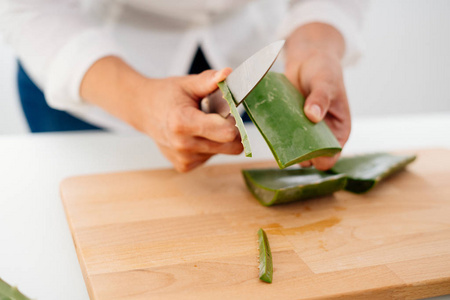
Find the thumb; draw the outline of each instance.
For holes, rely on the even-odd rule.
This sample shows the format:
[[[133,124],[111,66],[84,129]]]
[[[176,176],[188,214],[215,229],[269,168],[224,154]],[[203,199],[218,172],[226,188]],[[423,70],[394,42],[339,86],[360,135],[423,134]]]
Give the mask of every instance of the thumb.
[[[222,81],[231,73],[232,69],[230,68],[225,68],[219,71],[213,70],[208,70],[201,73],[197,75],[191,75],[187,77],[186,89],[194,98],[200,99],[215,91],[218,87],[217,88],[217,83]]]
[[[305,102],[304,108],[305,114],[308,118],[312,122],[316,123],[322,120],[326,114],[330,106],[331,101],[332,97],[332,89],[327,85],[317,85],[312,89]]]

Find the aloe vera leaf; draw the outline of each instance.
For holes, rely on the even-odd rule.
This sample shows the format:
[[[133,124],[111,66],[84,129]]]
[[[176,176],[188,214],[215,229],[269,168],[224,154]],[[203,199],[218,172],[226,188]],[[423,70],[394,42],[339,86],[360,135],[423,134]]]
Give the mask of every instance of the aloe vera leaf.
[[[248,139],[248,136],[241,117],[238,111],[237,111],[233,97],[225,81],[223,81],[218,83],[218,85],[221,91],[222,91],[223,97],[227,102],[230,108],[231,113],[233,116],[236,122],[236,126],[238,129],[240,133],[241,139],[241,143],[243,144],[245,156],[248,157],[252,157],[252,153],[250,143]]]
[[[29,298],[24,295],[15,287],[11,286],[1,279],[0,280],[0,299],[3,300],[7,300],[5,299],[12,300],[30,300],[30,298]]]
[[[355,193],[365,193],[375,186],[383,179],[401,170],[407,165],[416,159],[416,155],[395,155],[387,153],[374,153],[372,154],[359,155],[351,157],[344,157],[340,158],[333,168],[329,171],[336,174],[344,174],[348,177],[345,190]]]
[[[264,230],[260,228],[257,233],[258,237],[259,251],[259,279],[267,283],[271,283],[273,278],[273,264],[271,251],[267,236]]]
[[[305,100],[301,94],[289,81],[284,75],[279,73],[269,72],[248,95],[243,102],[245,108],[249,116],[260,132],[266,141],[278,164],[281,169],[294,164],[320,156],[332,156],[341,151],[341,147],[335,137],[326,124],[322,121],[316,124],[310,121],[304,113],[303,108]]]
[[[343,189],[346,183],[346,176],[342,174],[331,174],[311,168],[306,169],[287,169],[283,170],[275,169],[257,169],[241,170],[248,188],[255,197],[262,205],[266,206],[303,200],[309,198],[318,197],[334,193],[336,191]]]

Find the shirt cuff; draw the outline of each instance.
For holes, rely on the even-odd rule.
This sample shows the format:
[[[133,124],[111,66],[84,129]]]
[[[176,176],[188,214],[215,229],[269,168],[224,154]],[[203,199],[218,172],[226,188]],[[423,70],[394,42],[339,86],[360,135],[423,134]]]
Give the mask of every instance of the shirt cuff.
[[[344,38],[345,44],[345,53],[342,61],[344,65],[350,65],[356,63],[360,57],[362,52],[361,45],[361,40],[359,26],[359,17],[354,11],[348,12],[342,7],[339,4],[332,1],[317,1],[305,1],[294,4],[289,11],[287,18],[284,19],[278,31],[278,36],[283,39],[285,39],[297,28],[306,24],[316,22],[324,23],[332,26],[338,30]]]
[[[48,105],[55,109],[64,110],[70,110],[84,104],[80,94],[80,85],[85,74],[92,65],[100,58],[113,55],[123,57],[122,53],[118,46],[110,34],[103,29],[89,29],[79,34],[66,43],[57,54],[49,68],[49,73],[45,87],[44,92]]]

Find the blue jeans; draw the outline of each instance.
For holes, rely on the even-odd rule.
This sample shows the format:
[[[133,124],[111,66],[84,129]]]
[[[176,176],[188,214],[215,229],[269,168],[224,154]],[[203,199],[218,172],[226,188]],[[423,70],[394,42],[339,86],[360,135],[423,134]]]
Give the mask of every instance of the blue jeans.
[[[18,65],[18,71],[17,78],[20,101],[29,127],[32,133],[43,132],[68,131],[85,130],[100,130],[102,129],[79,119],[66,112],[54,109],[47,105],[43,92],[33,83],[19,62]]]

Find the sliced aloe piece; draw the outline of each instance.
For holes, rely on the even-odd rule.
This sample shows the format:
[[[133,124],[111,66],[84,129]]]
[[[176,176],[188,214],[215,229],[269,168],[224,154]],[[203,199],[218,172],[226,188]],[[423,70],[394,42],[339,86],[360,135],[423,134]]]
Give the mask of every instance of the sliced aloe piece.
[[[236,127],[237,127],[240,133],[241,137],[241,141],[243,145],[244,149],[245,156],[248,157],[252,157],[252,153],[250,144],[248,138],[248,136],[241,117],[238,111],[237,111],[233,97],[225,81],[223,81],[218,83],[218,85],[221,91],[222,91],[223,97],[227,102],[230,108],[231,113],[235,119],[236,123]]]
[[[332,156],[341,151],[340,145],[326,124],[322,121],[316,124],[310,121],[305,115],[303,109],[305,99],[301,94],[289,81],[284,75],[279,73],[269,72],[264,77],[245,99],[243,103],[249,116],[257,127],[269,146],[278,164],[281,169],[299,162],[311,159],[320,156]]]
[[[30,300],[29,298],[24,295],[15,287],[11,286],[7,283],[1,279],[0,280],[0,299],[3,300]]]
[[[284,170],[274,169],[254,169],[242,171],[247,187],[261,204],[265,206],[270,206],[276,204],[291,202],[331,194],[339,190],[343,189],[346,183],[346,176],[342,174],[331,174],[311,168],[307,169],[288,169]]]
[[[351,157],[342,157],[330,171],[337,174],[345,174],[348,179],[345,189],[354,193],[363,193],[368,191],[384,178],[397,172],[416,159],[416,155],[395,155],[387,153],[372,153],[374,154],[359,155]]]
[[[267,283],[271,283],[273,278],[273,264],[271,251],[267,236],[264,230],[260,228],[257,233],[258,237],[259,251],[259,279]]]

